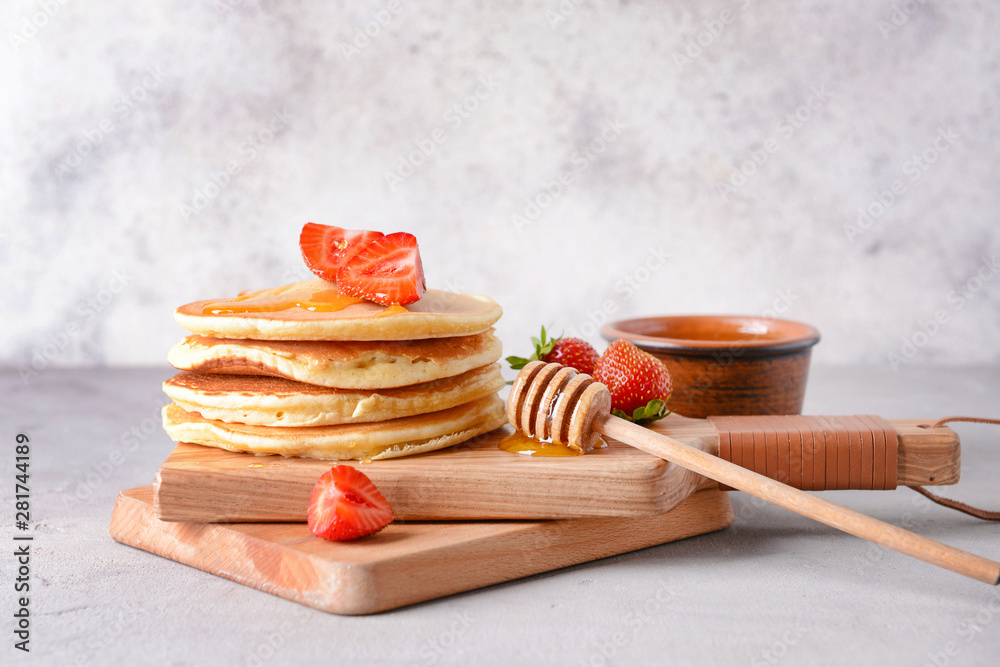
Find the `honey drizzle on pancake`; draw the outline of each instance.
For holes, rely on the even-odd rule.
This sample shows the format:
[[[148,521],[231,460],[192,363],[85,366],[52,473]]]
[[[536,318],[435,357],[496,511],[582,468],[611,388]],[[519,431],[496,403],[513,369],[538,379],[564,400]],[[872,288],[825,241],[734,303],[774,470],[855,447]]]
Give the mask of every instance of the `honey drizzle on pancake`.
[[[398,304],[393,304],[388,306],[383,310],[376,314],[375,317],[381,317],[390,316],[396,314],[405,313],[409,312],[406,308]]]
[[[302,289],[293,284],[277,288],[247,292],[242,292],[237,298],[207,303],[202,310],[202,314],[226,315],[231,314],[276,312],[296,308],[317,312],[331,312],[338,311],[365,300],[344,294],[334,287],[327,289]]]

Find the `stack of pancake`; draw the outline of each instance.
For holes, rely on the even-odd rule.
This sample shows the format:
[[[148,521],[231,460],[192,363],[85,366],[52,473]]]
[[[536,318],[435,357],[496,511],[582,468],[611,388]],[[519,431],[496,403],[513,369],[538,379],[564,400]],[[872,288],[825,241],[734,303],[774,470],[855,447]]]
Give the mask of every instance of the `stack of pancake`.
[[[167,360],[182,372],[164,383],[164,390],[174,402],[163,408],[164,428],[174,440],[217,447],[232,451],[329,459],[382,459],[441,449],[502,426],[506,421],[503,401],[496,394],[504,385],[498,362],[502,348],[491,327],[503,313],[499,305],[485,297],[430,290],[417,302],[405,307],[381,305],[342,295],[331,282],[315,279],[220,301],[200,301],[177,308],[176,319],[193,333],[171,349]]]

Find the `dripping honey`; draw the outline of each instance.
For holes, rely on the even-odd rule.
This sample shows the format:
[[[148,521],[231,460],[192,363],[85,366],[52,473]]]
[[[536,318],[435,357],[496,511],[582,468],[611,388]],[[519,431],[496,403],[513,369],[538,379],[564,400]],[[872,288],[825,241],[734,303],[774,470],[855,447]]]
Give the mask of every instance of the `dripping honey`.
[[[503,451],[530,456],[581,456],[582,452],[562,444],[551,442],[541,442],[518,432],[501,439],[498,447]]]
[[[406,308],[398,304],[393,304],[388,306],[383,310],[376,314],[375,317],[381,317],[388,316],[396,314],[408,312]]]

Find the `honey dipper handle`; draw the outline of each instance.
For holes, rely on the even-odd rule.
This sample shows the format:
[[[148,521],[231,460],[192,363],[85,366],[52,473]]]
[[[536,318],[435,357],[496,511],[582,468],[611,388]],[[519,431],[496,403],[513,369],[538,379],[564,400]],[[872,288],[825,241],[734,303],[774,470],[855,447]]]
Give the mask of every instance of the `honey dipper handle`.
[[[646,452],[675,463],[697,473],[843,531],[886,547],[992,585],[1000,585],[1000,563],[952,547],[862,514],[786,485],[702,451],[678,442],[638,425],[610,415],[600,415],[593,421],[593,429],[601,434],[618,439]]]

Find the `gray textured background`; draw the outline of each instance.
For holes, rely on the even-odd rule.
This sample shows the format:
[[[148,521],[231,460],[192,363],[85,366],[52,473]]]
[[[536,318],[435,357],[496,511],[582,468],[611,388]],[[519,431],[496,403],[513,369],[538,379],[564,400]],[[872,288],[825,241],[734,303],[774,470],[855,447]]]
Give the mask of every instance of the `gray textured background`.
[[[0,46],[0,275],[6,308],[0,363],[32,372],[59,365],[159,364],[183,332],[171,318],[179,303],[279,284],[304,273],[296,243],[304,221],[416,233],[431,286],[490,294],[506,307],[498,330],[510,353],[524,351],[539,323],[589,335],[601,319],[651,313],[776,311],[817,325],[825,336],[815,355],[822,362],[891,366],[890,355],[908,352],[912,364],[1000,362],[1000,243],[997,239],[1000,153],[1000,9],[987,3],[779,2],[518,2],[473,9],[438,1],[414,3],[222,2],[5,3],[5,43]],[[863,206],[877,214],[857,225]],[[400,161],[421,162],[409,174]]]

